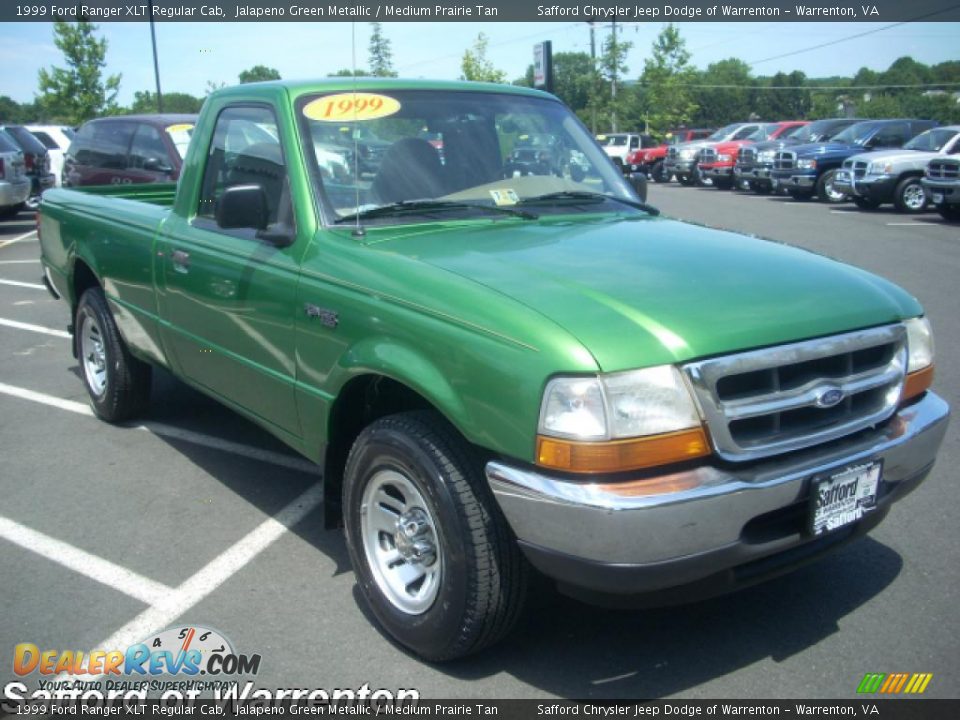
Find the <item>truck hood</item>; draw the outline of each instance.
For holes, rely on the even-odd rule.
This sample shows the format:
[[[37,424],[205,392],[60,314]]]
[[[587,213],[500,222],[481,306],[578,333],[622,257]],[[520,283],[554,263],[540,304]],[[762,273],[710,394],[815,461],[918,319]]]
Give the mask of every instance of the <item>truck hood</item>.
[[[371,248],[384,252],[397,253],[466,278],[532,308],[572,335],[591,353],[603,371],[612,371],[682,361],[738,350],[771,345],[892,322],[922,313],[919,304],[902,289],[869,273],[814,254],[777,243],[662,218],[568,219],[556,216],[533,222],[450,227],[371,239]],[[457,299],[447,298],[447,312],[458,315]]]
[[[795,152],[798,158],[808,158],[831,157],[841,156],[846,157],[853,154],[863,152],[863,147],[859,145],[843,143],[814,143],[795,146],[789,149],[793,152]]]
[[[881,162],[893,164],[897,171],[911,169],[923,168],[932,158],[939,157],[941,153],[926,151],[895,149],[888,149],[854,155],[848,160],[864,162]]]

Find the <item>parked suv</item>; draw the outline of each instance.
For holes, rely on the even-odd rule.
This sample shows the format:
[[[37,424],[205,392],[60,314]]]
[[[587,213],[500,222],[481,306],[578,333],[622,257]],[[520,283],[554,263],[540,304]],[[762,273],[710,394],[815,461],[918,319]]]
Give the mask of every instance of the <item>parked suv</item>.
[[[31,183],[24,171],[24,160],[22,151],[10,135],[0,129],[0,217],[9,217],[17,214],[23,207],[30,193]]]
[[[628,155],[637,150],[656,147],[659,143],[650,135],[635,133],[610,133],[597,135],[597,140],[607,154],[622,171],[629,172],[627,161]]]
[[[738,150],[734,173],[735,185],[742,189],[748,189],[760,194],[769,193],[773,188],[771,173],[776,153],[789,146],[822,142],[834,136],[850,125],[860,121],[857,117],[819,120],[779,135],[776,139],[745,145]]]
[[[54,176],[55,184],[60,186],[61,182],[64,156],[72,140],[76,133],[73,129],[65,126],[32,124],[25,127],[47,148],[50,159],[50,170]]]
[[[630,172],[646,173],[656,182],[666,182],[671,178],[665,171],[665,163],[669,146],[706,138],[716,131],[712,129],[679,129],[667,133],[665,141],[654,147],[642,148],[631,152],[627,157],[627,167]]]
[[[948,157],[938,157],[930,161],[927,166],[922,180],[922,184],[932,203],[944,219],[951,221],[960,221],[960,156],[955,155]]]
[[[937,125],[935,121],[911,119],[890,119],[886,120],[867,120],[852,125],[826,142],[801,145],[779,151],[775,157],[772,178],[795,199],[807,199],[815,195],[823,202],[843,202],[847,197],[846,193],[834,186],[836,175],[845,159],[865,151],[901,147],[913,137]]]
[[[62,182],[63,186],[75,186],[167,182],[174,182],[179,178],[183,158],[196,121],[197,115],[177,114],[119,116],[92,120],[83,125],[71,143],[64,160]]]
[[[738,151],[745,146],[751,145],[757,142],[775,139],[799,127],[806,125],[807,121],[780,121],[782,122],[764,124],[748,137],[714,144],[704,148],[701,152],[699,158],[699,165],[702,177],[712,180],[713,186],[719,189],[727,189],[733,187],[736,178],[734,172]]]
[[[55,185],[55,179],[50,170],[50,158],[45,146],[22,125],[5,125],[1,127],[13,140],[20,148],[23,153],[25,171],[31,182],[30,194],[26,203],[32,210],[39,205],[39,200],[43,191]]]
[[[674,145],[669,148],[664,168],[667,176],[674,175],[682,185],[692,185],[700,181],[698,158],[700,151],[712,143],[743,139],[747,138],[761,127],[764,123],[734,123],[718,130],[704,139]]]
[[[845,161],[833,184],[838,190],[847,193],[860,209],[873,209],[884,203],[893,203],[899,212],[916,213],[925,210],[928,200],[921,182],[924,171],[930,161],[937,157],[960,153],[960,125],[930,129],[912,139],[901,149],[885,150],[855,155]]]

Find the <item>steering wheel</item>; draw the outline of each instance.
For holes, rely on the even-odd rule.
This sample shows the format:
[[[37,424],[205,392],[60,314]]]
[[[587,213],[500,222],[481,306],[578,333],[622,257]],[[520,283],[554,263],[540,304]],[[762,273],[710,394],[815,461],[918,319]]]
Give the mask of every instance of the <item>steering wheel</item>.
[[[517,172],[521,176],[527,176],[535,174],[530,166],[523,164],[512,162],[508,162],[502,167],[500,177],[502,179],[511,179]]]

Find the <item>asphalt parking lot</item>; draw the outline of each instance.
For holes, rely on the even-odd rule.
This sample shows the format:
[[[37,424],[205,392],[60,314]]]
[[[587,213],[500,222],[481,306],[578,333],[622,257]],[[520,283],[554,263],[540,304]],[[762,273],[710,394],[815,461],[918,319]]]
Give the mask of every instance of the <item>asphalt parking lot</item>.
[[[866,672],[933,672],[927,697],[960,697],[960,621],[955,604],[960,582],[960,525],[955,521],[960,444],[956,422],[948,433],[937,467],[921,488],[898,505],[876,532],[813,566],[753,589],[693,606],[639,611],[603,611],[549,593],[541,597],[511,638],[490,652],[449,665],[426,665],[393,645],[372,624],[356,590],[341,533],[323,531],[318,472],[265,433],[162,373],[157,372],[150,414],[136,427],[111,427],[91,417],[67,336],[68,310],[42,287],[32,214],[0,223],[0,665],[0,684],[11,680],[10,657],[17,642],[62,649],[120,649],[174,625],[215,627],[241,652],[263,655],[257,686],[273,688],[417,688],[425,698],[518,698],[522,697],[627,698],[823,697],[856,699],[855,688]],[[920,298],[933,322],[937,344],[937,391],[956,408],[960,405],[959,225],[947,225],[935,214],[907,216],[884,210],[864,214],[850,205],[834,206],[673,185],[651,185],[650,201],[672,216],[767,237],[851,262],[892,279]]]

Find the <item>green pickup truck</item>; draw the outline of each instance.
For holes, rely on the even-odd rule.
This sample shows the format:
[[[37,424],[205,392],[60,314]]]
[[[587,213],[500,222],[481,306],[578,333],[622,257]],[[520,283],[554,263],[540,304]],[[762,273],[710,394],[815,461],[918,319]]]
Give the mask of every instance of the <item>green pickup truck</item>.
[[[856,268],[779,244],[666,219],[644,202],[571,111],[550,95],[509,85],[371,79],[253,84],[214,92],[203,105],[178,184],[53,190],[44,194],[39,220],[45,283],[72,306],[74,349],[96,415],[120,423],[145,410],[153,366],[161,367],[256,422],[322,467],[327,522],[344,528],[357,582],[375,617],[394,638],[424,658],[441,661],[474,652],[503,637],[517,619],[533,575],[550,577],[569,595],[600,603],[671,603],[739,588],[794,568],[869,530],[930,471],[947,427],[949,409],[931,388],[934,341],[918,301],[889,282]],[[549,135],[576,164],[516,163],[509,160],[522,135]]]

